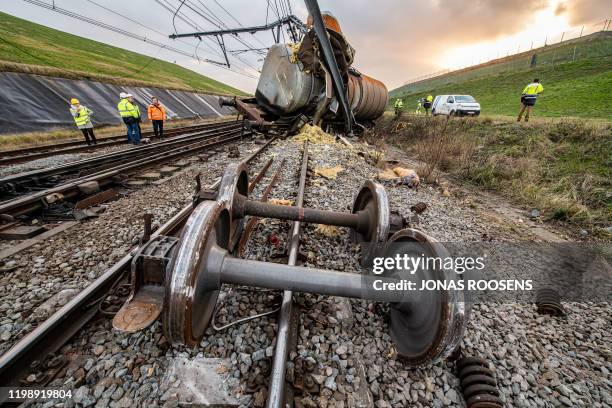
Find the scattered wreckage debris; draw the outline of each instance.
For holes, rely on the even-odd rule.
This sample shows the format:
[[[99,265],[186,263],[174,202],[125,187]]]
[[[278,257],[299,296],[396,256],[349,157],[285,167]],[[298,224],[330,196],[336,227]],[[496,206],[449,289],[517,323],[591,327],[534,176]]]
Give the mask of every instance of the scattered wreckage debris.
[[[323,177],[329,180],[336,179],[339,173],[344,172],[344,168],[340,166],[337,166],[333,167],[315,167],[314,174]]]
[[[494,372],[489,367],[489,361],[478,357],[461,357],[456,362],[456,366],[461,384],[462,391],[466,402],[467,408],[503,408],[503,403],[501,399]]]
[[[413,212],[417,214],[422,214],[427,208],[427,204],[423,202],[419,202],[416,204],[411,206],[410,209]]]
[[[399,166],[392,169],[387,169],[375,175],[375,178],[383,182],[387,182],[391,183],[395,185],[405,185],[411,188],[417,188],[420,184],[420,179],[416,171],[412,169],[407,169]]]
[[[565,311],[561,303],[561,298],[559,294],[556,290],[549,288],[541,288],[536,293],[536,299],[535,303],[537,307],[537,312],[541,314],[547,314],[553,316],[565,316]]]

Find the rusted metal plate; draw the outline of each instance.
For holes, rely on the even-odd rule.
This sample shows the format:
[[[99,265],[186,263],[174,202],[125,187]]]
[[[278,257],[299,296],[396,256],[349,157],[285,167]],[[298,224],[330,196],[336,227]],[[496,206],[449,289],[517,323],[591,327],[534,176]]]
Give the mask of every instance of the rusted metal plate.
[[[109,189],[79,201],[75,204],[75,209],[85,209],[108,201],[116,199],[118,195],[117,191],[113,189]]]
[[[21,225],[15,226],[0,231],[0,240],[22,240],[31,238],[42,233],[46,231],[45,227],[39,226],[32,226]]]
[[[68,221],[57,226],[31,239],[22,242],[16,245],[13,245],[1,251],[0,252],[0,261],[6,258],[24,250],[32,246],[45,240],[46,239],[64,231],[79,223],[75,221]]]
[[[151,285],[141,287],[134,297],[125,303],[113,319],[113,327],[121,331],[128,332],[134,332],[143,329],[153,323],[159,316],[163,308],[164,286],[155,286]]]

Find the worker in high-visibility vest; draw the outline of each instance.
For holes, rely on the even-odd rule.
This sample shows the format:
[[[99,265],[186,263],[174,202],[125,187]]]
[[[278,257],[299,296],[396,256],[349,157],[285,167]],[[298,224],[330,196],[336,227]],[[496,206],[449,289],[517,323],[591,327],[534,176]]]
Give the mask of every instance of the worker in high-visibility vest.
[[[395,114],[396,118],[399,118],[401,116],[403,109],[403,101],[401,98],[397,98],[394,105],[395,110]]]
[[[155,136],[158,137],[163,138],[163,128],[164,122],[167,118],[166,111],[163,105],[159,101],[157,97],[153,96],[151,104],[148,107],[147,114],[148,118],[152,123]]]
[[[73,97],[70,102],[71,103],[70,112],[74,119],[77,126],[82,132],[88,145],[95,144],[97,143],[93,129],[93,125],[91,121],[91,118],[94,112],[85,106],[80,104],[79,100]]]
[[[433,96],[430,94],[428,94],[424,100],[423,105],[424,108],[427,115],[429,114],[429,110],[432,106],[433,100]]]
[[[121,91],[120,96],[121,100],[118,104],[118,110],[121,117],[127,128],[127,134],[128,142],[136,145],[140,143],[140,139],[141,137],[139,124],[141,119],[140,116],[140,111],[138,106],[134,100],[133,95]]]
[[[522,106],[517,119],[517,122],[520,122],[523,114],[527,109],[525,116],[525,122],[528,122],[530,114],[534,105],[536,104],[537,96],[542,93],[544,89],[539,79],[535,78],[533,82],[529,84],[523,89],[521,97],[521,104]]]
[[[423,98],[422,98],[417,101],[417,107],[415,111],[415,114],[420,115],[422,110],[423,100]]]

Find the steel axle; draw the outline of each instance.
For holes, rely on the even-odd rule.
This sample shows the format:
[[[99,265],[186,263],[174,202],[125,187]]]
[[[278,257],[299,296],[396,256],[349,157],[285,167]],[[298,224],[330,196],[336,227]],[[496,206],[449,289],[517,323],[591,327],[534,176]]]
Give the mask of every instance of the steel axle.
[[[242,222],[246,216],[252,216],[330,225],[351,228],[351,236],[354,242],[363,244],[362,253],[362,263],[368,263],[372,256],[386,241],[388,237],[406,226],[406,221],[402,216],[389,210],[388,198],[383,187],[371,181],[366,181],[356,196],[351,213],[312,209],[299,206],[286,206],[249,200],[245,180],[248,180],[248,171],[246,165],[241,164],[228,166],[221,180],[222,187],[216,197],[217,201],[224,202],[231,220],[230,243],[229,250],[233,249],[236,235],[240,233]]]
[[[256,216],[262,218],[273,218],[292,221],[330,225],[351,228],[367,236],[371,235],[370,228],[375,222],[372,218],[376,215],[367,210],[360,210],[355,213],[347,213],[343,212],[322,210],[293,206],[288,206],[250,200],[241,195],[237,195],[234,202],[233,213],[233,217]],[[401,217],[395,213],[390,216],[398,218],[397,222],[401,224]]]
[[[396,344],[401,357],[411,364],[420,365],[450,355],[459,343],[467,320],[467,313],[462,294],[456,291],[435,291],[418,293],[373,290],[373,283],[377,280],[383,283],[398,283],[405,276],[394,274],[384,276],[364,275],[307,267],[293,266],[234,258],[227,249],[230,237],[231,217],[225,203],[211,200],[200,203],[184,227],[176,252],[168,268],[163,322],[166,338],[173,344],[185,344],[196,346],[204,336],[212,315],[222,283],[364,299],[391,303],[391,335]],[[413,253],[418,257],[423,252],[436,256],[442,254],[443,248],[428,237],[416,230],[407,229],[396,233],[391,239],[391,243],[399,245],[403,253]],[[459,279],[455,273],[443,270],[417,271],[411,278],[416,281],[427,279]],[[385,246],[384,256],[393,257],[396,246]]]

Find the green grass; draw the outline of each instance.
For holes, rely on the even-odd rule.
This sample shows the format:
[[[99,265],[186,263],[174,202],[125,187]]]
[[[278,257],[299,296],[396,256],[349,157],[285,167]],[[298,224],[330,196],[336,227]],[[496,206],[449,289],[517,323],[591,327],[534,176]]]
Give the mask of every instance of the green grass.
[[[452,74],[442,78],[432,79],[413,86],[407,85],[390,92],[391,102],[398,97],[404,98],[409,109],[416,105],[417,100],[427,94],[470,94],[480,102],[483,115],[516,116],[520,107],[520,94],[524,86],[536,77],[541,78],[545,91],[539,98],[533,116],[546,117],[610,118],[612,114],[611,94],[612,90],[612,36],[603,33],[587,40],[558,47],[538,53],[538,65],[534,68],[529,68],[530,57],[526,56],[515,60],[491,65],[471,71]],[[576,61],[572,62],[574,45],[578,51]],[[551,63],[554,54],[556,64]]]
[[[582,120],[568,120],[523,124],[507,121],[492,120],[488,118],[468,119],[455,118],[450,120],[441,160],[437,164],[437,168],[464,182],[501,194],[527,210],[538,208],[545,219],[576,225],[589,229],[599,236],[612,237],[606,229],[612,225],[612,124],[602,122],[586,122]],[[399,131],[394,131],[397,127],[397,121],[392,120],[389,114],[378,125],[377,133],[388,135],[387,141],[396,144],[412,153],[425,163],[429,162],[432,156],[426,146],[433,146],[440,140],[443,118],[421,117],[413,116],[405,119],[406,125]]]
[[[112,82],[127,85],[145,85],[175,89],[180,89],[220,94],[244,94],[244,92],[180,66],[120,48],[108,45],[53,29],[5,14],[0,12],[0,70],[32,73],[70,78],[82,78]],[[126,43],[137,40],[126,39]]]

